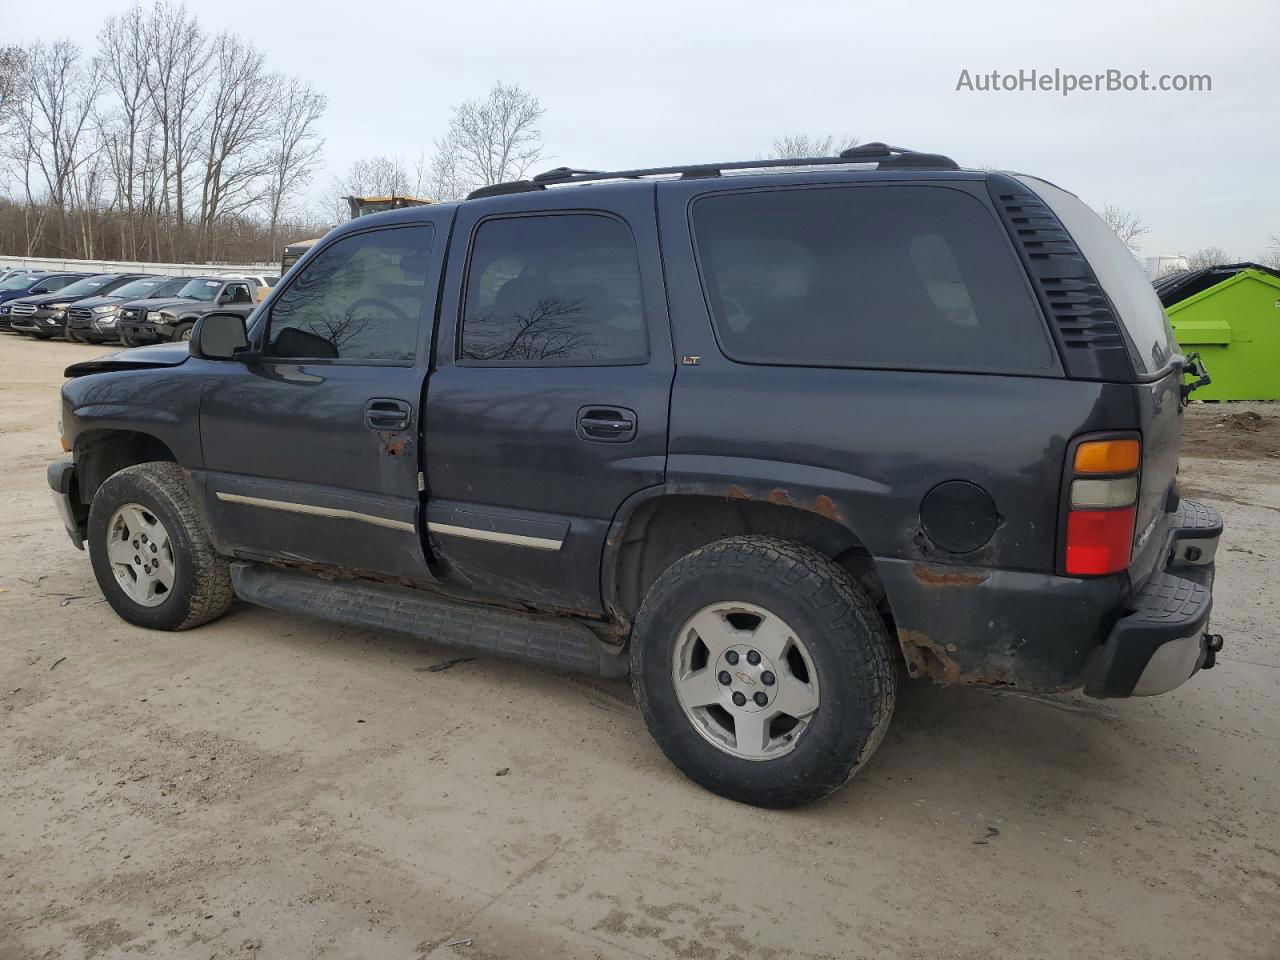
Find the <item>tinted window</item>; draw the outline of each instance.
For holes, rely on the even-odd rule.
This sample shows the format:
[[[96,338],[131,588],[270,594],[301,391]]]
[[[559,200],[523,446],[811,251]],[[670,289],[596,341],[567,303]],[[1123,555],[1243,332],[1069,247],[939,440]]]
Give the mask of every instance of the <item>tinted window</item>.
[[[170,280],[155,288],[148,296],[152,298],[169,297],[177,297],[188,281],[184,278],[179,278]]]
[[[146,277],[129,282],[113,290],[114,295],[123,298],[133,297],[140,298],[151,296],[156,289],[167,282],[167,278],[159,277]]]
[[[1174,336],[1163,307],[1141,265],[1112,229],[1091,209],[1075,196],[1044,181],[1028,177],[1018,177],[1020,181],[1032,188],[1050,207],[1079,247],[1111,302],[1129,337],[1131,349],[1140,371],[1155,372],[1165,368],[1175,350]]]
[[[0,283],[0,291],[25,290],[32,285],[39,279],[39,275],[23,274],[20,273],[9,276]]]
[[[747,362],[825,366],[879,366],[1035,372],[1052,366],[1053,357],[1044,323],[1003,230],[979,201],[955,189],[911,186],[878,186],[747,192],[702,198],[694,205],[695,236],[719,340],[728,357]]]
[[[222,285],[222,280],[208,278],[199,278],[186,281],[176,295],[182,298],[209,302],[213,301]]]
[[[77,280],[61,288],[67,295],[85,297],[119,282],[117,278],[110,275],[98,275]]]
[[[419,323],[426,295],[426,282],[433,232],[429,225],[368,232],[341,239],[322,250],[276,299],[271,312],[269,336],[272,356],[412,361],[415,355]]]
[[[466,360],[523,365],[567,363],[582,364],[644,362],[647,352],[637,254],[629,227],[612,217],[589,214],[561,214],[496,219],[483,222],[476,234],[469,266],[460,354]]]

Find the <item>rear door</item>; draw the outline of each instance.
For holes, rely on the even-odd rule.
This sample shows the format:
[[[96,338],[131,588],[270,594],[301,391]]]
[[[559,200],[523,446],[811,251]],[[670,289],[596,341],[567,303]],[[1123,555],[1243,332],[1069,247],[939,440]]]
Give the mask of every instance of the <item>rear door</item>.
[[[215,534],[225,547],[239,554],[420,579],[430,578],[419,532],[419,405],[428,363],[432,320],[448,211],[423,215],[425,221],[342,234],[325,244],[257,316],[250,336],[264,347],[262,358],[250,363],[210,362],[201,405],[201,438],[206,467],[201,476]]]
[[[455,225],[425,420],[429,536],[433,555],[446,565],[450,578],[479,592],[588,613],[601,611],[600,563],[605,536],[619,505],[635,492],[664,481],[669,397],[674,369],[656,232],[652,184],[550,191],[464,203]]]

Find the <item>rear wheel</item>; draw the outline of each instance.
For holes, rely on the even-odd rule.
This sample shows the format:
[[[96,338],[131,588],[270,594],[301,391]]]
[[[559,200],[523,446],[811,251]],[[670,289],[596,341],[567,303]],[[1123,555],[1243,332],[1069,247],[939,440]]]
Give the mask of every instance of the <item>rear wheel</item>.
[[[637,614],[631,645],[633,687],[649,729],[667,756],[689,777],[711,791],[741,802],[767,807],[789,807],[816,800],[842,786],[874,752],[888,727],[896,694],[897,670],[888,632],[868,595],[833,562],[806,546],[774,538],[744,535],[712,543],[677,561],[655,582]]]
[[[109,477],[95,493],[89,513],[88,546],[94,573],[102,592],[117,614],[128,622],[153,629],[185,630],[215,619],[228,609],[232,595],[228,562],[216,555],[192,502],[181,469],[172,462],[149,462],[128,467]]]

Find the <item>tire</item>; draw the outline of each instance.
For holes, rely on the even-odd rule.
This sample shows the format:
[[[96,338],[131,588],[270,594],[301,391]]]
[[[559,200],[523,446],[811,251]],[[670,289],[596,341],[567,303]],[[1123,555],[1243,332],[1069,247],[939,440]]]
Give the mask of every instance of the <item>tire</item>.
[[[84,343],[91,342],[86,338],[68,328],[64,334],[65,339],[71,342]]]
[[[127,348],[131,348],[140,346],[141,342],[126,334],[120,334],[120,342]]]
[[[229,607],[233,598],[228,561],[217,556],[193,505],[181,468],[171,462],[149,462],[127,467],[108,478],[94,495],[88,518],[88,547],[94,573],[102,592],[116,613],[127,622],[151,629],[175,631],[193,628],[221,616]],[[120,530],[114,524],[119,514],[128,529],[127,515],[137,507],[157,522],[167,539],[168,555],[162,547],[147,554],[147,546],[156,547],[158,536],[149,545],[138,543],[138,527],[128,533],[140,548],[137,556],[159,564],[159,557],[170,556],[171,583],[158,595],[142,603],[123,588],[116,572],[129,564],[117,564],[110,555],[113,544],[119,545]],[[136,571],[122,579],[142,582]]]
[[[172,337],[172,342],[190,341],[194,325],[194,322],[183,322],[176,325]]]
[[[788,808],[817,800],[843,786],[871,756],[885,734],[892,714],[898,681],[896,656],[886,626],[868,595],[841,568],[816,551],[791,541],[761,536],[739,536],[714,542],[685,556],[665,571],[650,588],[636,617],[631,642],[631,682],[646,725],[667,757],[689,778],[714,793],[742,803],[769,808]],[[757,637],[765,638],[761,650],[786,650],[777,663],[756,653],[755,666],[736,669],[747,661],[714,654],[715,643],[705,644],[704,670],[685,670],[686,662],[697,666],[697,646],[713,622],[731,625],[735,655],[750,656]],[[784,714],[764,723],[762,732],[741,723],[785,705],[797,703],[813,711],[802,720]],[[690,709],[682,701],[725,695],[775,698],[752,714],[752,702],[733,699]],[[752,758],[734,753],[754,733],[762,736],[762,751]],[[702,697],[685,694],[695,676],[703,678]],[[768,636],[789,638],[771,646]],[[775,620],[781,628],[764,629]]]

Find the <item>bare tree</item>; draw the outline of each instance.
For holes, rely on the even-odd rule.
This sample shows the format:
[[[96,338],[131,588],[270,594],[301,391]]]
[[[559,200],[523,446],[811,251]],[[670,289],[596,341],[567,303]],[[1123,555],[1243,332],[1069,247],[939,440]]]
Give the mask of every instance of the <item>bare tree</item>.
[[[91,152],[86,149],[86,137],[101,88],[100,74],[75,43],[63,39],[52,44],[36,44],[31,48],[20,94],[26,104],[26,114],[18,123],[22,144],[21,151],[28,165],[38,170],[49,203],[56,218],[59,251],[65,253],[70,247],[66,233],[68,208],[75,198],[75,180],[80,168]],[[26,188],[29,202],[33,199],[29,172]]]
[[[0,46],[0,130],[4,130],[7,122],[17,109],[19,91],[27,63],[27,53],[18,45]]]
[[[1198,270],[1230,262],[1230,258],[1222,248],[1214,246],[1199,249],[1190,254],[1185,255],[1188,263],[1188,270]]]
[[[338,221],[349,219],[349,210],[344,198],[348,196],[406,196],[414,190],[410,176],[401,159],[380,155],[358,159],[352,163],[345,175],[334,180],[329,199],[334,215]]]
[[[222,33],[211,44],[212,63],[205,112],[200,116],[199,127],[203,132],[202,179],[200,204],[201,246],[204,255],[212,258],[216,241],[214,226],[222,214],[238,215],[261,200],[260,184],[273,168],[265,148],[270,138],[274,88],[281,78],[266,72],[262,53],[238,35]]]
[[[100,121],[102,128],[102,146],[109,160],[116,187],[115,200],[125,215],[120,221],[122,231],[121,244],[129,257],[137,258],[139,245],[136,210],[140,202],[150,158],[146,145],[150,142],[155,122],[154,112],[148,96],[147,71],[147,51],[143,45],[145,15],[140,6],[136,5],[121,15],[108,17],[98,36],[100,49],[97,60],[106,88],[111,95],[112,105]]]
[[[1102,210],[1101,217],[1130,251],[1136,255],[1141,247],[1141,240],[1150,230],[1139,213],[1108,204]]]
[[[276,106],[272,120],[269,182],[267,188],[267,206],[269,225],[269,242],[273,251],[277,246],[277,230],[289,199],[309,181],[320,159],[323,141],[316,130],[327,104],[326,98],[309,85],[297,79],[290,79],[281,91],[275,95]]]
[[[428,188],[436,190],[438,199],[453,199],[476,187],[522,178],[544,155],[539,122],[545,112],[538,98],[517,86],[498,82],[484,98],[464,102],[455,108],[446,134],[435,143],[435,154],[429,166]]]
[[[1272,235],[1267,250],[1260,256],[1260,262],[1264,265],[1276,270],[1280,270],[1280,235]]]
[[[188,186],[187,174],[201,139],[194,133],[196,115],[201,106],[204,82],[209,68],[208,41],[195,18],[182,4],[164,0],[157,0],[145,22],[144,34],[147,91],[160,135],[159,161],[161,173],[157,213],[167,220],[171,217],[175,231],[170,235],[169,255],[176,260],[180,255],[177,238],[184,232]],[[154,242],[159,249],[158,231]]]
[[[860,142],[858,137],[846,135],[813,135],[801,133],[773,138],[769,159],[795,159],[836,156],[844,150],[855,146]]]

